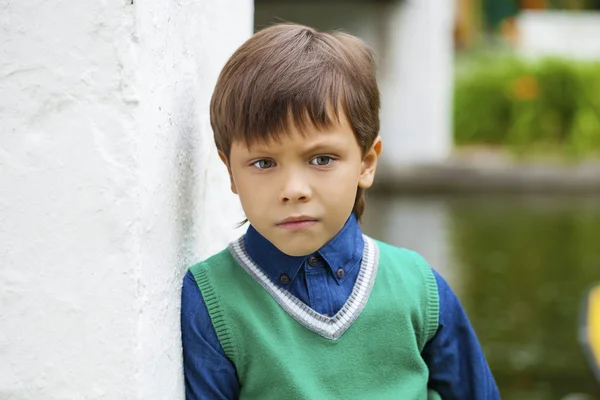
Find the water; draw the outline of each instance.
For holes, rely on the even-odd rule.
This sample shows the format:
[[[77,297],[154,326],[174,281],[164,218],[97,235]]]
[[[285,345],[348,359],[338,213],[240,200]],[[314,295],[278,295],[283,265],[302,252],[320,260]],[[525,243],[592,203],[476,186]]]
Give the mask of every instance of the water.
[[[578,340],[578,327],[582,296],[592,283],[600,281],[600,198],[586,197],[501,197],[493,196],[396,198],[369,196],[363,229],[369,235],[398,246],[410,248],[420,252],[451,284],[467,311],[500,388],[503,400],[600,399],[600,383],[596,382]]]

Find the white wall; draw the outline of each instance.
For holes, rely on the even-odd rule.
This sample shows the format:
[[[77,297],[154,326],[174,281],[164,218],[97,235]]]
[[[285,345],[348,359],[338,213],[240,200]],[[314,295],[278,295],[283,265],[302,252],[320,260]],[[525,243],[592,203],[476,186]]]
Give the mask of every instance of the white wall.
[[[518,18],[519,50],[524,56],[540,57],[545,56],[564,57],[583,60],[600,60],[600,12],[535,11],[530,11],[520,14]]]
[[[0,4],[0,399],[183,399],[179,321],[179,289],[186,265],[220,248],[237,233],[231,229],[243,216],[235,198],[228,193],[227,177],[214,152],[208,120],[208,100],[219,70],[233,50],[252,33],[252,2],[248,0],[194,1],[76,2],[24,0]]]

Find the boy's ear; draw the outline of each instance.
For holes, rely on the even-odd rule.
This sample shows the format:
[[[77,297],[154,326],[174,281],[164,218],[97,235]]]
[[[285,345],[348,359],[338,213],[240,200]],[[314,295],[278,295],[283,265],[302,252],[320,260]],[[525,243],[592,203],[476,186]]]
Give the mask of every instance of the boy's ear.
[[[221,151],[219,149],[218,153],[221,160],[225,165],[227,169],[230,180],[231,189],[234,194],[238,194],[238,192],[234,181],[229,162],[226,155]]]
[[[360,177],[359,178],[358,186],[363,189],[367,189],[371,187],[373,183],[377,164],[379,156],[382,150],[382,139],[378,136],[375,140],[372,146],[366,154],[362,161]]]

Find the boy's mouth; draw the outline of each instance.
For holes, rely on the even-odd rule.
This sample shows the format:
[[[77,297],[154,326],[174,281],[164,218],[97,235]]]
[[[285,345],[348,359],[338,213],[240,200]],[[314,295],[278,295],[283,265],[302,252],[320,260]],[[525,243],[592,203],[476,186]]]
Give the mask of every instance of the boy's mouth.
[[[277,226],[286,230],[294,231],[308,228],[316,224],[319,221],[315,218],[306,216],[295,216],[293,217],[289,217],[278,223]]]

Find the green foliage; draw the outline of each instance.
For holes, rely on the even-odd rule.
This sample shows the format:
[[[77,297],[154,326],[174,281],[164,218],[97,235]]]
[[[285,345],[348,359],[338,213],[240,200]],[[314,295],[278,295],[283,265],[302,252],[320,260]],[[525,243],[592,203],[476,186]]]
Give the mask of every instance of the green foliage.
[[[525,150],[535,147],[559,148],[569,153],[600,152],[600,63],[578,62],[556,59],[547,59],[536,62],[531,62],[507,56],[497,57],[486,56],[473,59],[463,63],[457,69],[454,98],[454,136],[457,144],[488,144],[507,145],[518,150]]]

